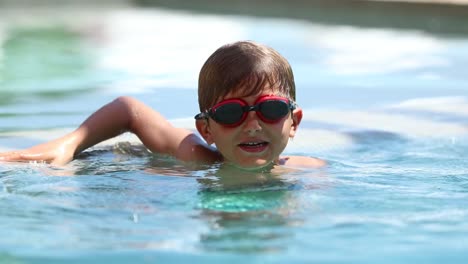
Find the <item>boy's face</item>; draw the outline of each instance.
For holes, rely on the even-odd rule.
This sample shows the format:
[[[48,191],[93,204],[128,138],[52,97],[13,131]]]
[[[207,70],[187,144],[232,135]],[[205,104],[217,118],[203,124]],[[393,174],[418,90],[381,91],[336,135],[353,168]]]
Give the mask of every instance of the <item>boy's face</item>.
[[[290,137],[294,137],[299,123],[302,117],[302,109],[296,108],[291,116],[290,113],[276,122],[272,123],[267,123],[261,120],[255,111],[248,112],[245,120],[237,126],[231,127],[220,124],[211,119],[207,120],[197,120],[197,128],[200,133],[208,144],[215,144],[218,150],[223,156],[225,161],[244,168],[261,168],[279,160],[279,156],[285,148],[288,142]],[[263,89],[259,94],[252,96],[244,97],[240,97],[238,92],[229,94],[220,101],[233,98],[238,98],[244,100],[249,106],[254,105],[258,98],[267,95],[278,95],[270,89]]]

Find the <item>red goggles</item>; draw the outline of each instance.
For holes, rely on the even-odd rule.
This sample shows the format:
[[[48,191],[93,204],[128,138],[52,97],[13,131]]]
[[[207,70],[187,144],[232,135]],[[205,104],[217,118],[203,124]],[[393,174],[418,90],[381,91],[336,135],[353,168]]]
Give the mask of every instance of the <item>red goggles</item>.
[[[248,112],[255,111],[257,115],[263,122],[270,123],[275,123],[279,121],[289,114],[290,111],[294,110],[297,106],[295,102],[287,98],[276,96],[262,96],[256,100],[255,105],[249,106],[244,100],[236,98],[224,100],[204,112],[200,113],[195,116],[195,119],[206,119],[210,117],[218,123],[225,126],[232,127],[238,126],[246,119]]]

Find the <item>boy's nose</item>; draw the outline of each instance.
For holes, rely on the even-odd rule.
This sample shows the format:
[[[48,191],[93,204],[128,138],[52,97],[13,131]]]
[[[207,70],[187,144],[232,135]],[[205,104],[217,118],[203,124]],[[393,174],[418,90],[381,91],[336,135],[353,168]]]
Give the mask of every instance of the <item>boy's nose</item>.
[[[258,131],[262,130],[262,127],[260,126],[259,119],[255,111],[250,111],[252,112],[249,112],[244,123],[244,128],[243,126],[244,131],[250,133],[254,133]]]

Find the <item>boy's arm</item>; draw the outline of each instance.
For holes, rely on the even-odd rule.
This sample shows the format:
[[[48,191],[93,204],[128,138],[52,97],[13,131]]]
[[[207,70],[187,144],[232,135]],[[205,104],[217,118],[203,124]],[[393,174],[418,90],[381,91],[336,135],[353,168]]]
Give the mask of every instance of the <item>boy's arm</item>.
[[[174,127],[162,116],[158,113],[138,100],[128,97],[120,97],[101,108],[93,114],[78,128],[74,131],[58,139],[21,151],[17,151],[0,154],[0,160],[12,161],[25,160],[40,160],[55,164],[64,164],[72,160],[74,156],[86,149],[98,143],[127,131],[135,133],[147,148],[154,152],[168,154],[185,161],[194,160],[212,160],[216,159],[216,152],[207,145],[197,136],[188,130]]]

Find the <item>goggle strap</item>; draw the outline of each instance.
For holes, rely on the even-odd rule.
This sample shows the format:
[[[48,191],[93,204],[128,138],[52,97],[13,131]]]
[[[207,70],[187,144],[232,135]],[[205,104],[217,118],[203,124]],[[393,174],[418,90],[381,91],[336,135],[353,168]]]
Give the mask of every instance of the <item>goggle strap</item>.
[[[197,120],[208,119],[209,115],[206,111],[204,112],[202,112],[194,116],[196,117],[193,117]]]
[[[295,110],[298,106],[298,105],[295,101],[291,100],[289,100],[290,109],[293,110]]]

